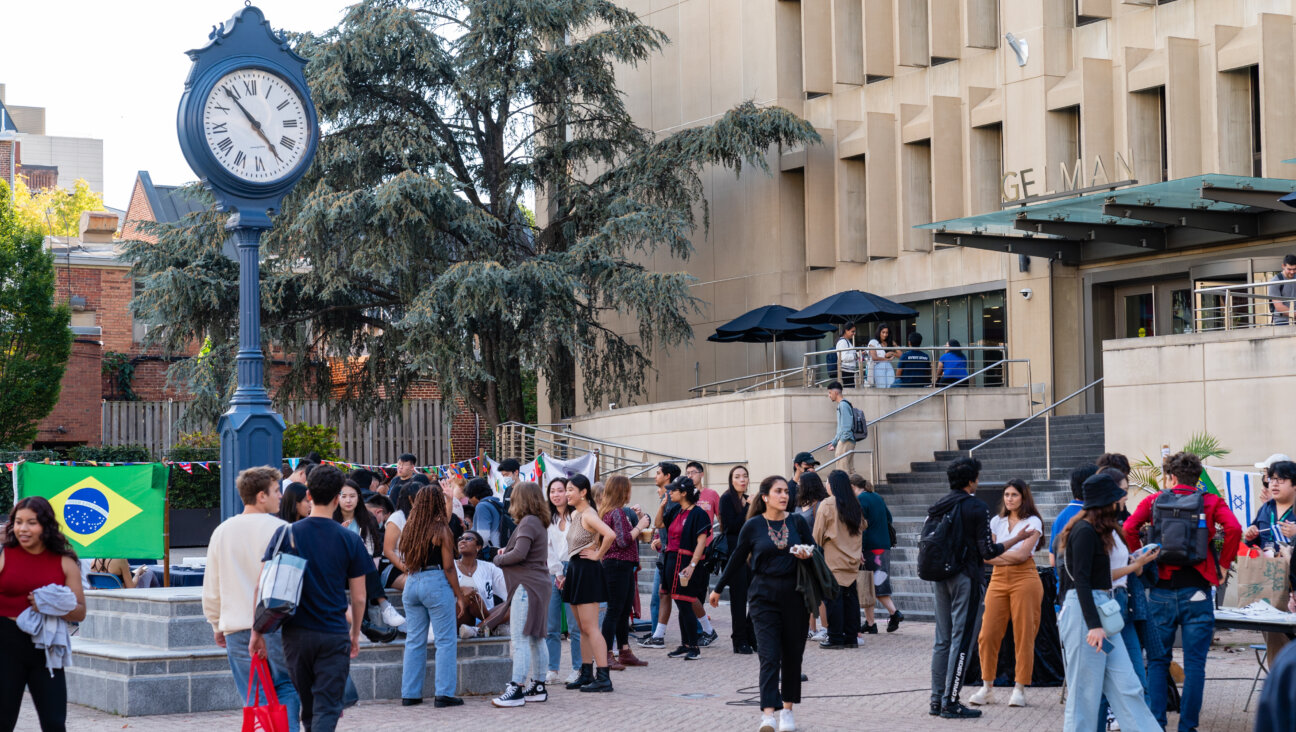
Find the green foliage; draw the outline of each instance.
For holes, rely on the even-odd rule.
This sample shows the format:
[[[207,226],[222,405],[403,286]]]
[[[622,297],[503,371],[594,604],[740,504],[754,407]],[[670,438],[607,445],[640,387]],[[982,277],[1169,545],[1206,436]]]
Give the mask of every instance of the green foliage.
[[[174,447],[177,448],[219,449],[220,445],[220,438],[218,434],[214,432],[195,431],[180,433]]]
[[[527,371],[522,376],[524,417],[523,421],[527,424],[537,424],[539,420],[538,413],[538,374],[534,371]]]
[[[44,249],[42,234],[22,227],[16,219],[8,186],[0,180],[0,416],[0,444],[28,444],[36,437],[38,423],[51,412],[57,402],[65,367],[71,352],[70,311],[66,303],[55,304],[55,273],[51,254]]]
[[[44,236],[60,236],[73,237],[78,235],[81,213],[89,211],[105,211],[102,194],[94,193],[85,179],[76,179],[72,192],[58,187],[32,193],[22,180],[15,181],[13,192],[14,210],[20,226],[26,229],[38,232]]]
[[[317,451],[323,460],[337,460],[341,447],[337,439],[337,428],[323,425],[311,425],[304,423],[295,423],[287,426],[283,436],[283,453],[285,457],[303,457]]]
[[[168,497],[169,507],[173,509],[199,508],[203,509],[218,508],[220,504],[220,467],[214,466],[209,470],[193,465],[193,474],[187,473],[177,465],[170,465],[168,486]],[[167,459],[178,462],[220,461],[219,447],[173,447],[167,455]]]
[[[79,446],[71,448],[67,454],[67,459],[79,462],[152,462],[154,458],[147,448],[141,445],[125,445],[121,446]]]
[[[491,424],[526,418],[524,373],[543,373],[556,419],[575,413],[577,382],[589,402],[621,401],[640,392],[651,361],[693,337],[687,317],[698,308],[687,273],[644,263],[665,261],[659,250],[683,261],[692,253],[691,237],[708,219],[703,175],[720,168],[739,173],[745,164],[765,170],[775,148],[818,142],[812,126],[784,109],[743,103],[708,124],[659,137],[635,124],[616,85],[616,69],[639,65],[660,51],[667,37],[612,0],[363,0],[349,7],[341,24],[321,36],[300,36],[296,49],[309,59],[308,79],[326,131],[313,166],[284,204],[277,227],[264,237],[261,278],[263,336],[293,362],[277,398],[337,399],[361,418],[396,408],[412,382],[435,377],[449,405],[461,400]],[[156,339],[174,353],[201,338],[212,344],[208,354],[171,369],[199,398],[187,413],[195,422],[215,419],[232,389],[237,313],[237,267],[221,255],[224,215],[209,209],[176,224],[145,226],[158,243],[128,242],[124,254],[146,286],[133,307],[150,322],[163,324]],[[348,390],[338,397],[326,369],[316,368],[319,354],[364,360]],[[533,194],[543,209],[539,222],[526,215],[521,204]]]
[[[48,460],[57,460],[64,459],[58,452],[50,449],[34,450],[24,450],[19,446],[11,445],[0,445],[0,464],[16,462],[22,460],[38,462]],[[13,506],[12,475],[6,470],[0,473],[0,480],[9,487],[0,489],[0,520],[7,520],[7,515]],[[0,187],[5,186],[4,182],[0,180]]]
[[[133,380],[135,367],[129,354],[110,351],[103,355],[101,371],[104,376],[110,379],[114,389],[114,395],[120,397],[119,401],[135,401],[139,399],[138,395],[133,391]]]
[[[1162,462],[1144,454],[1143,458],[1131,464],[1131,470],[1129,481],[1131,485],[1150,493],[1161,491],[1160,484],[1162,473]],[[1218,438],[1205,432],[1192,434],[1187,442],[1180,451],[1195,455],[1204,462],[1209,459],[1221,458],[1231,453],[1230,449],[1224,448]]]

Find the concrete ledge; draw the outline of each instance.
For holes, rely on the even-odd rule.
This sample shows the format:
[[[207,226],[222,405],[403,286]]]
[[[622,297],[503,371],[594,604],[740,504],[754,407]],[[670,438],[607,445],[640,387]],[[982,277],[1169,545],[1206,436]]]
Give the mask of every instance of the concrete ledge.
[[[73,638],[73,666],[67,670],[69,702],[124,716],[137,716],[237,709],[241,706],[225,651],[216,647],[188,650],[162,650]],[[508,638],[497,637],[459,641],[457,649],[458,695],[497,694],[509,680],[512,664]],[[351,661],[351,676],[363,700],[400,698],[404,643],[374,644],[362,641],[360,655]],[[433,696],[436,648],[429,643],[423,695]]]

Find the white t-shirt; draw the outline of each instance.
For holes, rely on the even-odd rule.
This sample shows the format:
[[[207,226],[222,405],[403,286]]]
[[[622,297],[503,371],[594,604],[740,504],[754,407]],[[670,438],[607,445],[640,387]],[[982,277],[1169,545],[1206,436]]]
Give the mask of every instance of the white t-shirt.
[[[882,345],[878,339],[871,339],[868,344],[868,348],[875,349],[870,351],[870,358],[879,362],[884,361],[888,349]]]
[[[407,519],[403,511],[399,510],[389,516],[385,525],[390,524],[395,525],[397,529],[403,532],[404,526],[406,525]],[[397,557],[403,562],[403,554],[398,548],[395,552]]]
[[[852,349],[855,348],[850,341],[843,336],[836,342],[835,349],[838,353],[838,359],[842,370],[852,372],[858,371],[858,366],[857,362],[858,352]]]
[[[991,518],[990,527],[995,541],[1000,544],[1030,528],[1034,529],[1042,534],[1042,520],[1036,516],[1032,516],[1018,522],[1013,528],[1009,531],[1009,518],[997,515]],[[1038,545],[1039,537],[1037,537],[1031,549],[1032,554]]]
[[[1109,555],[1111,570],[1114,572],[1129,565],[1130,553],[1126,545],[1118,532],[1113,532],[1115,540],[1112,550]],[[1118,588],[1126,588],[1128,584],[1128,575],[1113,580],[1113,589]]]
[[[466,575],[456,560],[456,568],[460,587],[474,586],[484,601],[488,611],[495,606],[494,595],[506,598],[508,594],[504,575],[501,569],[492,563],[479,559],[473,575]]]

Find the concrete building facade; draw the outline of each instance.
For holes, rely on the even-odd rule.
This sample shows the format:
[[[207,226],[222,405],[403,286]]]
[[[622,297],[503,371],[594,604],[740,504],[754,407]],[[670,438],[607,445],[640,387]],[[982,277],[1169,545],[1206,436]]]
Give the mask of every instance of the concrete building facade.
[[[78,179],[85,179],[93,192],[102,194],[104,190],[103,141],[99,139],[46,135],[46,110],[41,107],[19,106],[7,103],[4,84],[0,84],[0,130],[0,178],[11,184],[15,178],[22,178],[33,190],[58,186],[71,191]]]
[[[696,276],[695,294],[703,303],[691,346],[655,356],[642,404],[688,398],[692,386],[769,369],[769,347],[705,341],[715,327],[759,305],[775,303],[800,308],[842,290],[861,289],[912,305],[921,316],[898,327],[922,332],[929,347],[956,336],[964,345],[1005,346],[1010,358],[1030,359],[1032,374],[1013,366],[1010,383],[1044,382],[1045,400],[1061,397],[1103,375],[1103,340],[1192,332],[1200,286],[1267,279],[1293,245],[1296,215],[1275,201],[1295,187],[1296,167],[1282,161],[1296,156],[1296,80],[1292,76],[1296,1],[1276,0],[622,0],[622,4],[671,37],[671,46],[618,77],[636,121],[660,134],[709,122],[744,100],[785,107],[813,123],[824,144],[768,153],[772,174],[709,172],[706,179],[712,226],[694,237],[696,254],[684,262],[659,253],[650,266]],[[826,340],[778,346],[780,365],[795,364],[808,348],[832,348]],[[1180,181],[1185,194],[1172,206],[1167,181]],[[1106,206],[1136,204],[1148,209],[1118,214]],[[618,331],[633,334],[638,324],[615,321]],[[1222,187],[1237,195],[1202,199]],[[1037,222],[1037,204],[1053,212]],[[1088,408],[1102,408],[1100,391]],[[586,413],[609,405],[584,405]]]

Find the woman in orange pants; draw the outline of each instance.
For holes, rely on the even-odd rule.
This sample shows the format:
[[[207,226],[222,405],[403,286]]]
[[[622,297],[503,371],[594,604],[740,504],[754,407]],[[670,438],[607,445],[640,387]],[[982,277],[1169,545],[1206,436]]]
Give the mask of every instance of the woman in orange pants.
[[[993,703],[993,683],[996,675],[998,655],[1008,622],[1012,622],[1016,657],[1015,684],[1008,706],[1025,706],[1024,687],[1031,682],[1034,658],[1034,642],[1040,621],[1043,589],[1032,555],[1037,541],[1023,541],[990,562],[994,568],[987,592],[979,640],[979,654],[984,685],[969,700],[971,704],[981,705]],[[1042,520],[1035,505],[1028,485],[1018,478],[1008,482],[1004,490],[1001,511],[990,522],[995,542],[1002,542],[1028,529],[1033,529],[1042,534]]]

